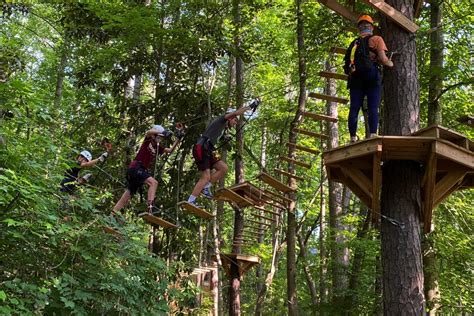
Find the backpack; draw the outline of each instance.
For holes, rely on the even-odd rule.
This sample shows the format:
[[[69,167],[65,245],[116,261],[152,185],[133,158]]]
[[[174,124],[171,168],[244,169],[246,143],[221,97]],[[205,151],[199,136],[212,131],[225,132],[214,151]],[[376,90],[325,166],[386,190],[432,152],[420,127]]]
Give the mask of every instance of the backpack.
[[[363,38],[358,38],[352,41],[346,52],[344,59],[344,73],[348,75],[353,73],[360,74],[367,72],[371,69],[374,63],[370,58],[369,53],[374,49],[369,48],[369,40],[372,35],[370,35]],[[355,71],[351,71],[354,66]]]

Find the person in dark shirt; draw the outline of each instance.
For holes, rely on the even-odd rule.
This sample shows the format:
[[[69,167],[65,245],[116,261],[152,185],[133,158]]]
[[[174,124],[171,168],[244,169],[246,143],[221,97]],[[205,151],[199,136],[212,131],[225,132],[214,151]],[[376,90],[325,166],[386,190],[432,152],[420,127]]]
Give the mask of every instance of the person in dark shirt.
[[[228,168],[226,164],[217,157],[214,151],[217,141],[226,128],[235,127],[237,124],[237,117],[249,110],[254,110],[258,105],[258,103],[254,103],[250,106],[243,107],[237,110],[218,117],[210,123],[193,148],[193,157],[200,173],[200,177],[188,199],[188,203],[196,205],[196,199],[201,193],[208,198],[212,198],[211,188],[212,184],[216,183],[219,179],[223,178],[227,172]],[[215,169],[215,172],[211,174],[211,169]]]
[[[158,183],[159,182],[149,174],[148,170],[158,154],[171,153],[177,145],[180,139],[178,136],[171,148],[165,148],[159,144],[161,139],[167,137],[171,134],[160,125],[154,125],[146,134],[145,138],[134,160],[129,164],[127,172],[127,188],[119,200],[113,208],[112,215],[118,214],[119,211],[128,203],[131,198],[143,184],[148,185],[147,202],[150,214],[152,212],[153,204]]]
[[[106,151],[100,157],[96,159],[92,159],[92,156],[90,152],[86,150],[82,150],[76,159],[76,166],[73,167],[67,170],[65,174],[63,179],[60,184],[60,191],[65,192],[72,195],[75,191],[78,183],[81,184],[86,183],[92,174],[87,174],[82,177],[79,177],[79,172],[84,168],[89,168],[95,165],[99,162],[104,162],[108,155]]]

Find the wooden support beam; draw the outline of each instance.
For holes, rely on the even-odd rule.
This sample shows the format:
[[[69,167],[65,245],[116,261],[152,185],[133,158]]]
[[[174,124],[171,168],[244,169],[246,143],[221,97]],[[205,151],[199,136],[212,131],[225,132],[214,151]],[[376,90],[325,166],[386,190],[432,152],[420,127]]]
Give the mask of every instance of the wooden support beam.
[[[449,172],[441,179],[436,183],[434,190],[434,207],[440,203],[453,191],[456,189],[455,185],[460,185],[464,176],[467,174],[467,170],[463,168],[458,168],[460,169],[453,170]],[[454,188],[454,190],[451,189]]]
[[[210,219],[214,217],[214,215],[190,203],[185,201],[183,201],[178,203],[178,206],[182,207],[185,212],[193,214],[204,219]]]
[[[286,193],[287,192],[297,191],[294,189],[279,181],[273,177],[266,173],[262,172],[256,177],[266,183],[278,191]]]
[[[330,53],[338,54],[343,55],[345,55],[347,50],[347,48],[339,47],[331,47],[329,50]]]
[[[171,228],[178,228],[178,226],[163,219],[159,217],[152,215],[149,213],[142,213],[138,215],[146,222],[151,225],[156,227]]]
[[[298,128],[294,128],[293,131],[297,133],[303,134],[309,136],[315,137],[317,138],[328,139],[328,136],[324,134],[319,133],[311,131]]]
[[[303,117],[307,117],[311,118],[315,120],[322,120],[330,122],[338,122],[338,119],[339,118],[326,115],[309,112],[303,112],[302,115]]]
[[[409,19],[402,13],[391,6],[382,0],[364,0],[364,2],[371,6],[382,13],[390,19],[401,27],[409,32],[414,33],[419,29],[419,26],[417,25]]]
[[[329,79],[345,80],[346,82],[348,79],[348,75],[344,74],[337,73],[328,71],[320,71],[319,74],[319,76]]]
[[[424,232],[428,234],[431,230],[432,213],[434,206],[434,193],[436,178],[437,165],[436,146],[436,142],[433,142],[431,151],[427,162],[425,165],[425,170],[422,182],[423,201],[422,212],[423,219],[424,225]]]
[[[348,8],[339,3],[338,1],[334,0],[318,0],[319,2],[332,10],[343,17],[354,23],[356,23],[358,18],[360,14],[357,13],[352,11]]]
[[[287,176],[291,178],[295,178],[295,179],[303,181],[304,179],[303,177],[295,175],[283,170],[275,168],[274,171],[280,174]]]
[[[308,169],[312,166],[311,165],[305,162],[293,159],[288,157],[283,156],[279,158],[290,163],[293,163],[302,167],[304,167]]]
[[[372,195],[372,184],[370,180],[358,169],[352,168],[348,168],[344,166],[341,165],[341,169],[342,171],[346,176],[347,177],[351,178],[354,183],[358,185],[363,192],[371,199],[373,198]],[[370,207],[372,207],[372,203],[371,202]]]
[[[311,153],[317,155],[321,152],[319,150],[306,147],[293,143],[287,143],[285,144],[289,147],[292,147],[305,152]]]
[[[308,94],[308,98],[309,97],[317,99],[321,99],[326,101],[335,102],[339,103],[346,104],[350,101],[349,100],[344,98],[328,95],[311,92]]]
[[[382,180],[381,160],[382,156],[382,149],[379,150],[381,151],[377,151],[373,156],[372,173],[372,208],[371,206],[372,212],[372,219],[374,223],[378,223],[380,220],[380,192]]]

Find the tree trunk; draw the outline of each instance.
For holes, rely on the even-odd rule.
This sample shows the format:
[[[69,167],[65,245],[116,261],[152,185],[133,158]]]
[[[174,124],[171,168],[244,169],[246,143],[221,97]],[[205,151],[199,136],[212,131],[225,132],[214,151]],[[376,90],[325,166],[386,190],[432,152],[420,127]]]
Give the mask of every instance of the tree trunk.
[[[319,280],[320,278],[319,287],[319,296],[321,315],[324,315],[324,311],[323,307],[327,302],[327,286],[326,282],[327,278],[327,254],[325,242],[325,238],[327,234],[326,229],[326,209],[324,189],[324,182],[327,177],[326,176],[325,170],[322,160],[321,163],[321,173],[320,200],[320,220],[319,247],[320,251],[319,256]]]
[[[423,276],[420,239],[421,183],[422,174],[418,163],[409,161],[389,161],[384,164],[381,198],[381,213],[392,221],[383,218],[381,225],[381,250],[382,258],[384,315],[423,315],[424,311]],[[419,89],[415,42],[408,39],[410,35],[395,24],[386,18],[382,18],[382,33],[389,48],[405,47],[394,61],[395,67],[385,70],[384,103],[384,135],[408,135],[415,131],[419,128]],[[390,0],[389,4],[406,14],[409,19],[413,20],[413,0]]]
[[[442,118],[441,103],[439,97],[443,87],[443,81],[444,77],[443,72],[443,65],[444,53],[443,55],[444,43],[443,32],[441,28],[438,28],[430,34],[430,59],[429,74],[428,117],[428,125],[437,124],[441,124]],[[430,27],[435,28],[440,26],[442,22],[442,9],[443,3],[439,0],[432,0],[430,3]]]
[[[262,132],[261,151],[260,160],[262,168],[261,172],[265,170],[266,164],[267,141],[267,129],[265,125],[265,123],[262,128]],[[257,281],[256,288],[258,294],[262,289],[264,285],[264,282],[260,279],[263,275],[263,265],[258,265],[256,271],[256,277]],[[262,234],[258,236],[258,242],[259,244],[263,244],[264,240],[264,235]],[[263,233],[265,227],[261,223],[258,228],[259,229],[259,233]]]
[[[243,81],[244,66],[241,54],[241,41],[240,30],[242,21],[241,20],[241,15],[240,0],[232,0],[234,24],[234,46],[236,54],[235,59],[235,69],[236,87],[235,103],[237,108],[241,108],[243,105],[243,96],[244,92]],[[230,269],[229,305],[229,316],[240,315],[240,281],[241,281],[237,265],[231,262]],[[244,181],[244,167],[242,158],[243,148],[242,120],[239,120],[236,129],[237,154],[235,160],[235,183],[241,183]],[[234,240],[238,237],[242,237],[243,227],[243,211],[235,206],[234,209]],[[232,245],[232,253],[241,253],[240,245]]]

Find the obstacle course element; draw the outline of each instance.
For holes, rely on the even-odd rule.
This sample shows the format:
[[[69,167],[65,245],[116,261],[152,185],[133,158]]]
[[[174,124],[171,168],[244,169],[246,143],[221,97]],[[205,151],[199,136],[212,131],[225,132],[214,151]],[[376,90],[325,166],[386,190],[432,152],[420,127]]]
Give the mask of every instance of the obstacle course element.
[[[261,260],[258,256],[230,253],[226,254],[222,253],[220,255],[223,269],[224,268],[225,273],[230,276],[230,269],[232,262],[238,266],[238,273],[240,277],[242,276],[250,269],[254,266],[260,264]],[[212,256],[213,260],[216,261],[216,256]]]
[[[178,228],[178,226],[161,218],[147,212],[143,212],[145,213],[140,213],[138,216],[142,218],[145,222],[153,226],[158,227],[162,227],[166,229],[171,228]]]
[[[348,79],[348,75],[344,74],[334,73],[336,72],[324,71],[320,71],[319,74],[319,76],[330,79],[345,80],[347,81]]]
[[[329,179],[340,182],[348,186],[360,199],[366,206],[372,209],[372,217],[374,221],[379,219],[380,209],[379,197],[382,177],[381,166],[382,162],[393,160],[409,160],[421,162],[425,167],[425,172],[421,186],[423,197],[422,214],[425,232],[429,232],[431,227],[432,210],[454,191],[474,187],[474,143],[463,135],[440,126],[434,125],[416,132],[409,136],[385,136],[369,139],[326,151],[323,155]]]
[[[335,96],[323,94],[312,92],[311,91],[308,95],[308,97],[316,99],[319,99],[327,101],[340,103],[342,104],[346,104],[350,101],[347,99]]]
[[[193,214],[201,218],[206,219],[210,219],[214,217],[214,215],[186,201],[183,201],[178,203],[178,207],[179,205],[185,212]]]
[[[285,184],[279,181],[265,172],[262,172],[256,177],[266,183],[278,191],[285,193],[297,190],[293,189]]]
[[[338,122],[338,118],[337,117],[333,117],[326,115],[309,112],[304,112],[302,113],[303,117],[307,117],[311,118],[315,120],[322,121],[334,122],[334,123]]]
[[[290,163],[294,163],[294,164],[308,169],[312,166],[310,164],[305,162],[301,161],[291,158],[282,156],[281,158],[280,156],[280,160],[282,160]]]
[[[118,238],[122,237],[122,235],[118,230],[108,226],[104,226],[103,229],[103,230],[105,233],[113,235],[113,236]]]

